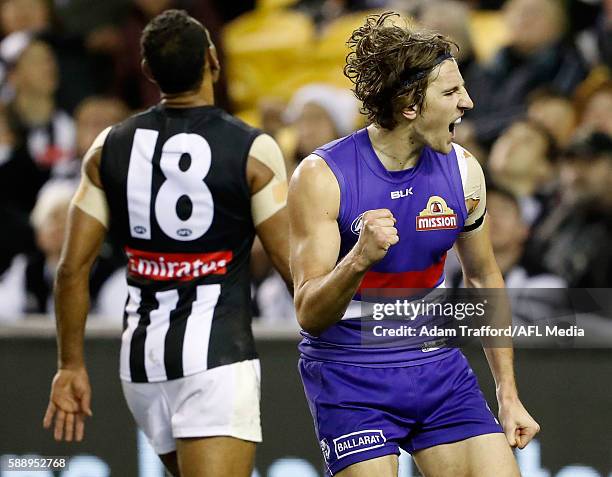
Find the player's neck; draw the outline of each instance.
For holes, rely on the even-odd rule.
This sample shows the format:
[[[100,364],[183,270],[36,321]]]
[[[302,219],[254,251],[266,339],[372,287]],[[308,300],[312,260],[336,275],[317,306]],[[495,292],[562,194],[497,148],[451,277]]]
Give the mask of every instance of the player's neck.
[[[416,166],[424,146],[423,144],[413,138],[411,131],[402,125],[398,126],[392,130],[388,130],[371,124],[367,129],[374,150],[379,159],[386,169],[392,171],[396,171],[408,169]]]
[[[212,84],[206,80],[199,89],[175,94],[161,93],[161,103],[168,107],[177,108],[187,108],[211,105],[214,105],[214,94]]]

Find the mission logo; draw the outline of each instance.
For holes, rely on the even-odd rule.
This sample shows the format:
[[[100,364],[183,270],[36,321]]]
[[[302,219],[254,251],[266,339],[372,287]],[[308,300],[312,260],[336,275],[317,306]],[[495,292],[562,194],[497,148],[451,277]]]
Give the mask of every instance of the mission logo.
[[[442,197],[438,196],[431,196],[428,201],[426,208],[422,210],[416,218],[416,231],[425,231],[451,229],[457,228],[457,216]]]

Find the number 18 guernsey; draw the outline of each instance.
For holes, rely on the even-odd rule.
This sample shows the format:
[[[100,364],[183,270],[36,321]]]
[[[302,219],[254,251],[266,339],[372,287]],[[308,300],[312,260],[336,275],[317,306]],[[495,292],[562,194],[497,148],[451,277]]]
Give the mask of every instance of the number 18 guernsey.
[[[125,307],[120,364],[121,379],[134,382],[151,382],[175,379],[219,366],[256,358],[251,327],[249,259],[254,233],[246,171],[248,153],[253,140],[261,133],[213,106],[173,109],[158,105],[113,127],[103,145],[100,172],[110,211],[110,234],[124,249],[128,259],[127,276],[129,295]]]

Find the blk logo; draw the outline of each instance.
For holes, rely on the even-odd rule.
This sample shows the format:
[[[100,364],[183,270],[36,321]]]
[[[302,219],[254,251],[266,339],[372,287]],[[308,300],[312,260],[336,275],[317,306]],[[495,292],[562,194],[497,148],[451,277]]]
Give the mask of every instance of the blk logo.
[[[413,195],[413,187],[411,187],[404,190],[396,191],[392,191],[391,194],[391,199],[397,199],[406,197],[410,195]]]

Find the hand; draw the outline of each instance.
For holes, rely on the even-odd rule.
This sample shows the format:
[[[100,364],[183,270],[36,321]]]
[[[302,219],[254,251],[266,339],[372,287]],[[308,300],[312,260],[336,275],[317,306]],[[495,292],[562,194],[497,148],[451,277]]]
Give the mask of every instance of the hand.
[[[43,421],[44,428],[49,429],[55,417],[54,436],[56,441],[64,440],[68,442],[74,439],[80,442],[83,438],[84,434],[85,416],[93,416],[90,406],[91,392],[87,371],[82,367],[74,370],[64,369],[58,370],[53,380],[51,390],[49,402]]]
[[[507,402],[500,402],[499,407],[499,418],[510,447],[517,447],[522,450],[533,438],[540,430],[540,426],[530,415],[526,410],[520,401],[518,399]]]
[[[366,267],[369,267],[375,263],[383,259],[391,246],[399,242],[398,230],[395,227],[396,220],[389,209],[377,209],[364,212],[362,217],[360,234],[356,247],[356,251],[359,257],[363,260]]]

